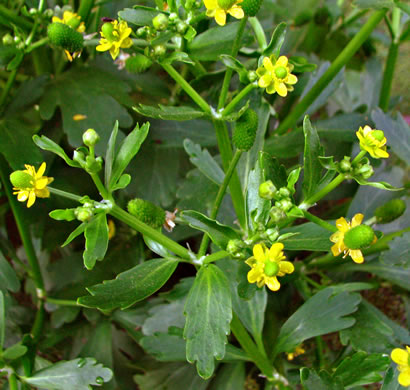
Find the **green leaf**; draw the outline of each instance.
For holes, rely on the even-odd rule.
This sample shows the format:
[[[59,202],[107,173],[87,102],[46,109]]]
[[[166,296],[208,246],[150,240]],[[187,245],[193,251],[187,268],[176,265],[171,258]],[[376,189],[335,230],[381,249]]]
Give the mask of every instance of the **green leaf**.
[[[216,184],[220,186],[222,184],[225,175],[223,170],[213,158],[210,154],[206,148],[202,149],[200,145],[194,143],[189,139],[185,139],[183,144],[186,152],[190,156],[190,160],[205,176]]]
[[[391,191],[400,191],[404,189],[395,187],[390,184],[386,182],[381,181],[379,182],[370,182],[364,179],[357,177],[354,176],[353,178],[361,185],[365,185],[370,186],[381,189]]]
[[[61,246],[61,247],[65,247],[67,245],[73,240],[80,235],[85,231],[86,223],[81,223],[68,237],[65,241]]]
[[[343,383],[345,388],[349,388],[354,386],[365,385],[377,382],[383,379],[383,376],[379,373],[386,370],[390,361],[389,357],[382,354],[368,354],[365,352],[361,351],[356,353],[352,356],[345,357],[333,374],[334,377],[339,377]]]
[[[410,345],[410,334],[408,330],[403,328],[391,320],[375,307],[364,299],[360,304],[358,310],[353,315],[356,321],[353,326],[340,332],[340,339],[343,345],[349,344],[356,351],[366,351],[369,353],[382,353],[389,354],[397,345],[404,344]],[[368,324],[372,323],[372,331],[368,332]]]
[[[60,220],[71,221],[75,220],[76,218],[74,211],[74,209],[58,209],[51,211],[49,214],[50,217],[56,220]]]
[[[2,351],[4,344],[5,337],[6,321],[6,315],[5,304],[4,295],[2,291],[0,289],[0,351]]]
[[[319,375],[315,370],[305,367],[300,370],[300,375],[301,381],[305,390],[344,390],[343,384],[341,382],[338,378],[332,378],[329,373],[324,370],[320,371]]]
[[[366,9],[370,8],[375,9],[391,8],[395,5],[393,0],[354,0],[353,5],[359,8]]]
[[[410,5],[400,1],[394,0],[395,1],[395,5],[403,11],[409,15],[410,15]]]
[[[215,366],[214,358],[219,360],[223,358],[225,354],[225,346],[227,343],[227,335],[230,331],[230,322],[232,318],[232,312],[231,295],[228,281],[226,277],[220,269],[211,263],[209,266],[201,267],[197,275],[193,286],[190,291],[185,305],[186,323],[184,331],[184,337],[187,343],[186,348],[186,355],[188,362],[192,363],[196,362],[197,371],[200,376],[205,379],[209,378],[213,373]]]
[[[116,141],[118,133],[119,122],[117,121],[116,120],[108,142],[107,147],[104,164],[105,169],[104,178],[104,182],[106,187],[108,187],[111,180],[112,171],[114,163],[115,157],[116,147]]]
[[[283,43],[285,39],[286,31],[287,24],[285,22],[281,22],[275,29],[272,34],[271,40],[269,44],[266,48],[263,53],[264,56],[269,56],[273,54],[277,59],[280,55],[280,51]]]
[[[230,227],[226,225],[221,224],[215,220],[213,220],[198,212],[193,210],[188,210],[181,212],[180,217],[184,219],[192,228],[200,230],[209,235],[209,236],[214,243],[224,251],[230,239],[240,239],[240,235],[234,230]]]
[[[262,152],[261,154],[260,161],[261,167],[263,171],[263,175],[265,180],[271,180],[276,188],[287,187],[287,178],[286,169],[283,165],[279,164],[278,160],[267,153]],[[281,143],[277,139],[275,142]]]
[[[195,63],[188,55],[187,53],[183,52],[175,52],[175,51],[160,62],[166,64],[171,64],[176,61],[179,62],[188,63],[186,64],[194,65]],[[173,34],[171,31],[171,36],[172,38]],[[193,37],[190,39],[192,42]]]
[[[100,261],[104,259],[108,246],[108,228],[107,221],[105,213],[99,213],[93,217],[90,221],[86,223],[84,235],[86,240],[85,249],[83,254],[84,264],[87,269],[90,270],[93,268],[97,260]]]
[[[178,261],[171,259],[154,259],[138,265],[126,271],[119,274],[116,278],[88,288],[87,289],[91,296],[85,296],[78,299],[78,304],[88,307],[98,308],[102,310],[111,310],[117,308],[127,308],[151,295],[164,285],[177,267]]]
[[[248,71],[242,63],[235,58],[230,55],[224,54],[220,56],[221,60],[227,68],[230,68],[237,72],[239,76],[240,82],[244,83],[248,83],[249,82],[248,75]]]
[[[19,343],[13,345],[8,348],[3,352],[2,357],[6,360],[13,360],[17,359],[22,356],[27,352],[28,348],[24,345],[22,345],[20,341]]]
[[[387,371],[384,377],[384,380],[382,385],[381,390],[403,390],[404,388],[398,382],[398,377],[400,373],[397,368],[397,366],[395,363],[391,363],[391,365]]]
[[[3,255],[0,250],[0,290],[8,290],[14,292],[18,292],[20,289],[20,282],[13,268]]]
[[[216,377],[212,385],[210,390],[237,390],[245,388],[245,365],[241,362],[230,364],[225,364],[219,369]]]
[[[293,56],[289,58],[289,62],[294,66],[294,68],[292,72],[301,73],[307,72],[311,72],[317,69],[317,65],[313,63],[309,63],[307,59],[305,57],[297,56]]]
[[[185,121],[199,118],[204,117],[205,113],[194,108],[187,106],[180,106],[176,107],[172,106],[165,106],[160,104],[156,107],[139,104],[139,106],[134,106],[133,109],[142,115],[153,118],[158,119],[168,120]]]
[[[111,176],[108,188],[110,189],[115,186],[117,182],[120,178],[123,172],[127,167],[130,162],[133,158],[138,152],[141,146],[148,134],[149,126],[151,125],[147,122],[140,128],[138,123],[133,131],[124,139],[116,156],[114,162]]]
[[[285,250],[298,250],[321,251],[329,251],[333,244],[329,239],[331,232],[311,222],[289,228],[282,229],[281,232],[282,234],[293,233],[297,233],[283,242],[285,246]]]
[[[137,5],[132,8],[126,8],[119,12],[118,13],[119,17],[125,21],[129,23],[134,24],[138,26],[152,26],[152,19],[156,16],[161,13],[161,12],[154,8]]]
[[[290,351],[307,339],[351,327],[355,321],[352,317],[346,317],[350,314],[356,311],[361,299],[360,294],[345,292],[334,294],[333,287],[328,287],[318,292],[304,303],[285,323],[282,327],[275,346],[274,351],[275,356],[281,352]]]
[[[410,232],[405,232],[402,236],[396,237],[388,243],[390,249],[381,253],[380,261],[387,265],[393,265],[405,267],[410,267]]]
[[[323,156],[324,152],[323,148],[321,145],[319,137],[315,127],[312,126],[308,116],[306,115],[303,122],[303,129],[305,138],[304,157],[304,175],[302,187],[304,198],[307,199],[317,192],[318,185],[322,175],[322,166],[319,160],[319,156]]]
[[[112,191],[116,191],[117,190],[126,188],[130,183],[131,181],[131,176],[128,174],[122,174],[116,184],[112,187]]]
[[[97,363],[95,359],[91,358],[80,358],[68,361],[62,361],[54,364],[46,368],[36,372],[30,377],[22,377],[23,381],[32,386],[56,390],[67,390],[71,389],[82,390],[90,390],[92,385],[101,385],[101,382],[107,382],[111,380],[112,376],[112,371]]]

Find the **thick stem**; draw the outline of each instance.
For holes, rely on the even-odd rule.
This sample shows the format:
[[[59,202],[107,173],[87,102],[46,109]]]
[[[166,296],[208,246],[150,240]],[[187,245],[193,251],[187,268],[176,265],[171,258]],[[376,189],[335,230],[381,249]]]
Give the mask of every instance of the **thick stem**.
[[[387,60],[385,66],[380,94],[379,102],[379,106],[383,111],[387,111],[389,106],[390,96],[395,67],[398,56],[399,44],[393,40],[390,45]]]
[[[305,217],[305,218],[318,225],[330,231],[335,232],[337,231],[337,228],[320,218],[304,210],[303,209],[303,213]]]
[[[283,134],[290,128],[295,125],[298,120],[338,73],[348,62],[369,36],[374,29],[383,18],[387,11],[385,10],[381,10],[374,13],[363,26],[359,32],[354,37],[345,48],[338,56],[327,70],[299,103],[294,108],[288,116],[282,121],[277,129],[277,134]]]
[[[249,20],[251,26],[254,31],[258,44],[262,52],[266,49],[267,45],[266,37],[265,34],[264,30],[259,21],[257,17],[250,17]]]
[[[18,390],[19,388],[17,378],[15,374],[13,373],[11,373],[8,378],[9,390]]]
[[[225,175],[223,182],[218,191],[216,199],[210,214],[210,219],[216,219],[221,204],[226,192],[228,185],[230,182],[233,173],[240,158],[243,152],[237,149],[233,158]],[[198,254],[199,257],[205,255],[209,242],[209,237],[206,233],[203,237]]]
[[[230,114],[240,101],[254,89],[257,88],[257,83],[252,83],[250,84],[249,84],[239,92],[225,108],[222,112],[221,114],[223,117],[229,114]]]

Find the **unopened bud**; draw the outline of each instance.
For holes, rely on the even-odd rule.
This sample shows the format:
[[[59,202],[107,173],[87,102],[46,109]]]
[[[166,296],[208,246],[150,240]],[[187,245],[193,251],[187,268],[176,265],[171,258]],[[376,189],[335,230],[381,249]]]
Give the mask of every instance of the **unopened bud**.
[[[343,172],[349,172],[351,169],[351,164],[349,160],[343,159],[345,160],[340,161],[339,165],[339,169]]]
[[[83,142],[86,146],[90,147],[94,147],[96,143],[100,140],[100,138],[98,134],[95,130],[90,128],[83,133]]]
[[[282,199],[282,200],[275,202],[275,206],[279,208],[285,212],[289,211],[292,208],[293,204],[289,199]]]
[[[265,231],[266,235],[270,241],[276,241],[277,237],[278,239],[279,234],[278,230],[275,228],[271,228]]]
[[[275,195],[277,190],[275,186],[271,180],[270,180],[263,182],[259,187],[259,196],[264,199],[271,200]]]
[[[167,28],[168,24],[168,17],[164,14],[160,13],[152,19],[152,23],[155,29],[159,31],[165,30]]]
[[[243,250],[245,247],[244,242],[238,239],[232,239],[230,240],[229,240],[227,245],[226,250],[231,256],[238,259],[245,258],[245,253],[244,255]]]
[[[281,187],[279,190],[279,194],[280,198],[289,198],[291,194],[290,190],[286,187]]]
[[[12,36],[8,33],[6,34],[2,37],[2,41],[3,45],[9,45],[13,44],[14,40]]]
[[[89,208],[82,207],[78,207],[74,212],[75,215],[78,221],[84,222],[88,221],[92,218],[93,214],[93,211]]]
[[[275,206],[273,207],[272,207],[269,213],[270,218],[273,223],[277,224],[286,218],[286,214],[279,208]]]

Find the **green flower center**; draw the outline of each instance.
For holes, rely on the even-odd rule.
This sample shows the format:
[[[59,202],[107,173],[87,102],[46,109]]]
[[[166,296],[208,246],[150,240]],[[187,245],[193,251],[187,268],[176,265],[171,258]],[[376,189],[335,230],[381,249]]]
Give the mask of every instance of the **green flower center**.
[[[108,22],[104,24],[103,25],[101,29],[101,30],[107,40],[111,41],[118,40],[118,37],[113,34],[114,30],[114,27],[112,23]]]
[[[217,2],[220,7],[225,10],[227,10],[231,8],[236,2],[236,0],[218,0]]]
[[[22,171],[16,171],[10,174],[10,180],[14,187],[22,189],[29,188],[33,188],[33,183],[34,181],[32,176],[26,172]]]
[[[365,225],[360,225],[353,228],[346,232],[343,239],[344,243],[348,248],[353,250],[360,249],[364,248],[368,246],[373,242],[374,238],[374,233],[373,229],[369,226]]]
[[[380,130],[375,130],[371,133],[374,138],[379,141],[382,141],[384,137],[384,132]]]
[[[282,66],[277,66],[274,71],[276,76],[281,79],[285,78],[287,75],[287,70],[286,68]]]
[[[279,267],[278,263],[270,261],[267,261],[265,264],[264,271],[265,275],[269,277],[271,277],[277,275],[279,271]]]

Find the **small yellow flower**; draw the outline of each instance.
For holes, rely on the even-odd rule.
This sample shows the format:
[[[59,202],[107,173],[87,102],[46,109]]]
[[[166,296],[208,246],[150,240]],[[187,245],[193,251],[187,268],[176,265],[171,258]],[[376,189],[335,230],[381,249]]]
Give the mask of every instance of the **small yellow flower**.
[[[108,219],[108,239],[110,240],[114,237],[116,233],[116,229],[114,221],[112,219]]]
[[[296,76],[291,73],[294,67],[293,65],[288,63],[288,58],[285,56],[280,56],[277,60],[273,55],[269,57],[264,57],[263,62],[263,66],[259,67],[256,72],[259,77],[258,86],[266,89],[267,94],[272,94],[276,92],[283,97],[287,96],[288,91],[293,91],[293,85],[297,83],[298,80]]]
[[[81,21],[81,17],[75,13],[74,13],[70,11],[64,11],[62,20],[56,16],[53,16],[52,21],[54,23],[62,23],[68,25],[73,28],[77,31],[81,33],[85,32],[85,26],[84,22]]]
[[[406,350],[398,348],[395,348],[391,353],[391,359],[398,365],[398,369],[400,372],[398,379],[398,383],[404,387],[410,387],[410,347],[406,345]]]
[[[305,353],[305,351],[301,344],[300,346],[297,346],[293,352],[289,353],[287,353],[287,359],[290,361],[294,359],[296,357]]]
[[[88,118],[87,117],[87,116],[83,114],[76,114],[74,115],[73,116],[73,120],[76,121],[80,121]]]
[[[283,253],[284,244],[280,243],[274,243],[270,249],[261,244],[256,244],[253,248],[253,252],[254,256],[245,261],[251,268],[247,275],[248,281],[250,283],[256,283],[259,288],[266,284],[270,290],[275,291],[279,290],[280,284],[277,279],[278,275],[280,277],[293,272],[294,268],[292,262],[284,261],[286,258]]]
[[[110,50],[109,51],[114,61],[119,54],[121,48],[128,48],[132,46],[132,41],[129,37],[132,31],[128,26],[128,24],[124,21],[119,22],[115,19],[114,21],[105,23],[102,28],[100,33],[102,37],[100,40],[99,44],[96,48],[96,50],[101,52]]]
[[[209,17],[214,17],[217,24],[223,27],[226,23],[226,17],[228,13],[237,19],[242,19],[244,16],[244,11],[239,4],[244,0],[204,0],[205,6],[207,8],[206,15]]]
[[[364,128],[360,127],[356,134],[360,142],[360,148],[366,151],[374,158],[387,158],[390,156],[386,151],[386,143],[387,141],[382,130],[372,130],[367,124]]]
[[[344,258],[349,255],[355,263],[363,263],[364,259],[361,249],[377,241],[377,238],[370,226],[364,225],[360,225],[365,215],[358,213],[353,217],[351,222],[349,222],[343,217],[336,220],[336,226],[338,230],[337,232],[331,235],[330,239],[334,244],[331,249],[334,256],[337,256],[344,252]]]
[[[50,196],[50,192],[46,186],[54,180],[52,177],[43,176],[46,168],[46,164],[44,161],[36,173],[34,166],[29,165],[25,165],[26,170],[22,171],[15,171],[10,175],[10,179],[13,185],[14,195],[17,195],[17,200],[24,203],[27,199],[27,208],[31,207],[34,203],[37,197],[42,198],[46,198]]]

